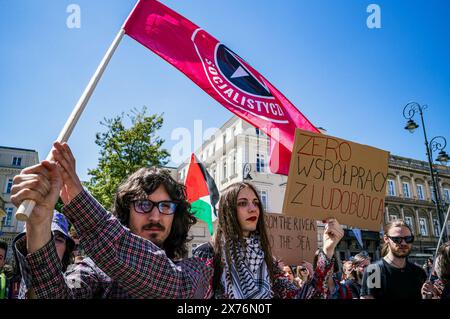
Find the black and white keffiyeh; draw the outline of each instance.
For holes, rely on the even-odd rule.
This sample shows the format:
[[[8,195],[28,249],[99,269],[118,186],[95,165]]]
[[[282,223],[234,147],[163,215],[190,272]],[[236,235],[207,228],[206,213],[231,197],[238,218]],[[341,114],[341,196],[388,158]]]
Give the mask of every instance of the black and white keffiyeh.
[[[259,235],[255,232],[245,239],[246,243],[246,247],[242,247],[241,243],[232,243],[238,245],[237,249],[239,256],[231,259],[237,261],[229,266],[225,257],[221,281],[226,296],[231,299],[269,299],[273,297],[270,278],[264,256],[264,252],[262,249]],[[233,249],[228,245],[224,245],[222,249],[230,249],[230,254],[233,255]],[[221,256],[225,256],[225,251],[223,251]]]

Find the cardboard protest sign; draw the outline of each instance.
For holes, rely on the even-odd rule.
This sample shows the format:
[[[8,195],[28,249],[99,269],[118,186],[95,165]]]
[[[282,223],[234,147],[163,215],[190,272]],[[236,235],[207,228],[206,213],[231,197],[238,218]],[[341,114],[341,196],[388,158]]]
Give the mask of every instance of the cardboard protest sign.
[[[389,153],[385,151],[330,136],[297,129],[295,139],[283,209],[283,214],[318,220],[322,220],[329,217],[335,217],[342,224],[375,231],[379,231],[383,220],[385,192],[387,179],[388,161]]]
[[[265,220],[273,255],[277,258],[282,260],[287,265],[299,265],[304,259],[312,264],[315,252],[317,249],[317,229],[315,220],[307,218],[303,218],[281,214],[275,214],[265,213]]]

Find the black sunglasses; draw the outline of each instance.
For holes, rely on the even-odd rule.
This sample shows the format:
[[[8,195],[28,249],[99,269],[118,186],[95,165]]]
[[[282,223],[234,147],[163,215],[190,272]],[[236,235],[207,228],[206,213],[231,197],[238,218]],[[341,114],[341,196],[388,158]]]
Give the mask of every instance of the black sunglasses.
[[[414,236],[412,235],[410,236],[406,236],[402,237],[398,236],[399,237],[390,236],[386,236],[389,238],[395,243],[400,245],[403,239],[407,244],[413,243],[414,241]]]
[[[155,206],[158,208],[159,213],[166,215],[170,215],[174,214],[178,205],[178,202],[166,200],[164,201],[154,202],[148,199],[144,199],[140,200],[136,200],[132,201],[134,208],[136,212],[142,214],[146,214],[151,212]]]
[[[306,271],[307,269],[302,267],[301,269],[300,267],[300,271]]]

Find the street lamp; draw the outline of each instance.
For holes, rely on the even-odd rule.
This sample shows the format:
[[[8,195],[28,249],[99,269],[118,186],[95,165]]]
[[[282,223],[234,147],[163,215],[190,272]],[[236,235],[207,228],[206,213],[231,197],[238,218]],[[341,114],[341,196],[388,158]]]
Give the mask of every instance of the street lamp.
[[[428,160],[431,179],[435,193],[435,203],[440,224],[444,231],[444,237],[448,242],[447,231],[447,225],[444,225],[445,218],[444,217],[444,212],[441,205],[441,198],[439,185],[438,183],[439,179],[437,170],[433,170],[433,152],[440,150],[437,160],[444,166],[449,160],[449,156],[444,150],[447,143],[445,138],[441,136],[434,137],[429,143],[427,138],[423,114],[423,112],[427,107],[427,105],[421,105],[416,102],[410,102],[403,108],[403,115],[408,121],[405,127],[405,129],[412,133],[420,126],[412,119],[417,112],[419,112],[421,119],[425,141],[426,151]]]

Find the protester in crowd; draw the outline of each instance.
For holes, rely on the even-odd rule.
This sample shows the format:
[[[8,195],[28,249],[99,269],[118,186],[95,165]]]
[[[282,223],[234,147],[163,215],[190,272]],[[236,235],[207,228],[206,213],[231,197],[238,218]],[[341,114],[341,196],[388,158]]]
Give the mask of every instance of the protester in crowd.
[[[8,243],[3,240],[0,239],[0,268],[1,270],[6,263],[6,256],[8,248]]]
[[[344,263],[344,275],[345,273],[344,279],[340,282],[347,285],[351,289],[353,299],[359,299],[364,272],[367,267],[370,263],[370,258],[368,254],[364,251],[350,258],[350,260]]]
[[[14,178],[11,200],[17,207],[26,199],[34,200],[36,205],[27,223],[27,260],[31,269],[32,281],[37,297],[58,298],[91,298],[96,285],[104,284],[106,279],[95,278],[97,273],[88,269],[80,274],[76,281],[87,287],[80,295],[68,287],[63,274],[57,266],[58,262],[54,243],[51,237],[49,217],[59,195],[65,204],[63,212],[76,229],[82,246],[86,253],[110,279],[107,298],[208,298],[211,294],[211,284],[213,269],[210,260],[195,258],[185,258],[187,251],[188,231],[196,220],[190,213],[184,186],[176,182],[167,171],[142,168],[130,176],[117,190],[113,211],[115,216],[105,210],[82,186],[75,169],[75,160],[67,144],[55,143],[52,153],[57,164],[46,161],[24,170]]]
[[[75,243],[68,231],[69,227],[69,223],[64,215],[55,210],[53,214],[51,225],[51,230],[56,252],[60,265],[58,265],[65,274],[66,281],[69,285],[77,280],[71,276],[71,273],[67,272],[68,268],[73,262],[72,255]],[[27,251],[27,240],[26,227],[23,233],[20,234],[14,239],[13,244],[16,260],[20,267],[21,280],[20,291],[18,297],[19,299],[32,298],[36,298],[36,296],[31,281],[31,277],[28,263],[26,259]]]
[[[51,230],[53,237],[57,254],[62,266],[62,270],[65,271],[72,262],[72,252],[75,246],[75,242],[71,237],[68,231],[69,224],[65,216],[57,211],[55,210],[53,214],[51,225]],[[26,251],[26,238],[27,240],[26,231],[26,227],[25,225],[24,232],[20,234],[15,238],[13,242],[13,246],[17,249],[18,247],[22,248]],[[25,256],[21,254],[21,249],[15,251],[18,258],[19,264]]]
[[[18,292],[20,283],[20,278],[17,274],[17,269],[11,265],[6,264],[6,257],[8,250],[8,245],[6,241],[0,239],[0,299],[17,299]]]
[[[8,249],[8,245],[6,241],[0,240],[0,299],[8,299],[9,287],[9,280],[11,271],[7,264],[6,263],[6,256]]]
[[[433,258],[431,257],[429,257],[423,266],[423,268],[426,274],[427,278],[430,276],[430,272],[431,274],[431,280],[432,282],[438,279],[437,275],[436,274],[435,269],[433,269]]]
[[[426,275],[422,268],[415,265],[407,260],[412,248],[414,237],[410,228],[403,220],[397,220],[389,223],[384,227],[384,244],[382,250],[382,259],[371,265],[365,270],[363,280],[361,291],[361,298],[366,299],[421,299],[421,288],[426,279]]]
[[[285,298],[312,298],[322,293],[322,283],[331,266],[335,248],[343,235],[343,229],[335,219],[329,219],[326,223],[323,240],[323,250],[320,250],[314,279],[308,287],[298,288],[286,278],[272,255],[264,220],[264,210],[257,192],[253,185],[245,182],[231,184],[222,192],[219,204],[219,221],[212,242],[201,245],[193,253],[200,258],[214,258],[214,286],[215,298],[226,299],[250,299]]]
[[[294,277],[293,272],[291,266],[285,265],[283,268],[284,275],[289,281],[289,282],[293,283],[294,281]]]
[[[435,269],[438,280],[425,282],[422,288],[422,294],[423,298],[428,299],[450,299],[450,241],[440,246],[436,258]]]
[[[339,274],[339,265],[336,258],[333,259],[333,264],[331,269],[328,273],[325,279],[324,286],[324,291],[320,298],[323,299],[352,299],[352,295],[351,291],[349,287],[345,282],[341,282]],[[316,264],[318,260],[319,254],[318,256],[318,251],[316,251],[313,263],[313,267],[316,268]]]
[[[298,287],[302,287],[306,284],[310,283],[310,282],[313,278],[313,268],[312,264],[306,261],[302,261],[300,265],[297,267],[295,281]]]
[[[356,280],[356,272],[354,268],[353,269],[353,264],[351,260],[344,260],[342,264],[342,270],[343,274],[342,275],[342,281],[346,281],[347,280],[352,279]]]

